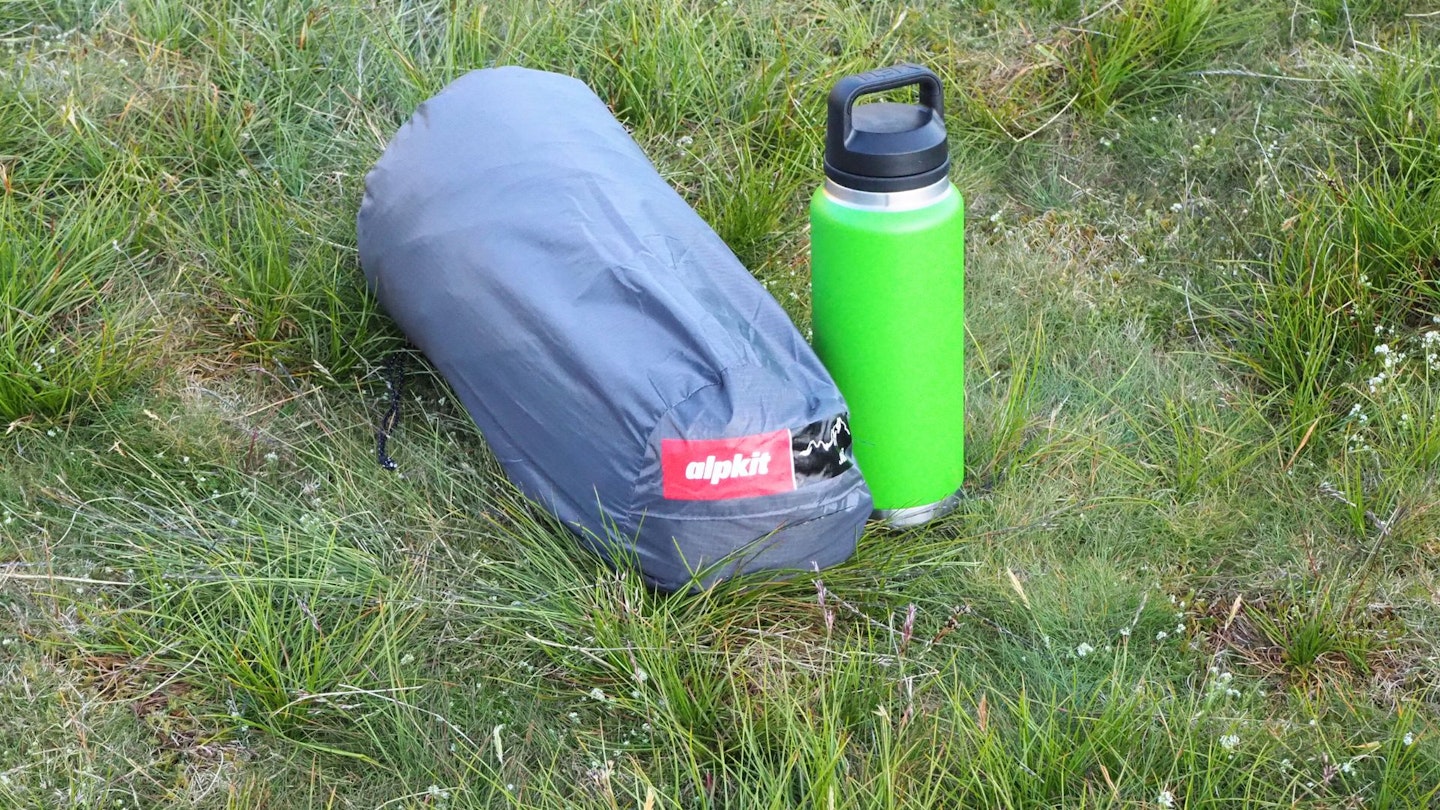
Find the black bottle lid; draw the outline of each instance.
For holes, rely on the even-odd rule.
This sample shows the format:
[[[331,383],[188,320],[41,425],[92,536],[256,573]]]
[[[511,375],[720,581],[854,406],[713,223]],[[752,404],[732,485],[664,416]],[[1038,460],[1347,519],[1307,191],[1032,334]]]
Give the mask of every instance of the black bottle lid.
[[[824,172],[834,182],[849,189],[872,192],[896,192],[922,188],[947,177],[949,163],[941,84],[937,75],[927,68],[912,64],[902,64],[842,78],[829,93]],[[912,85],[919,84],[919,105],[877,102],[855,106],[861,96]]]

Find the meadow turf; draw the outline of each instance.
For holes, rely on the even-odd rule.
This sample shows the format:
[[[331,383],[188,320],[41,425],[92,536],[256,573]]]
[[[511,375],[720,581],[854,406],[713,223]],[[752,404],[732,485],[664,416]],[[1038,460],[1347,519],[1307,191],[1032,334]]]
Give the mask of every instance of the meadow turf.
[[[0,4],[0,808],[430,808],[1429,807],[1440,800],[1440,6],[1418,0],[985,0],[973,3],[810,0],[400,1],[12,0]],[[853,560],[826,572],[728,582],[697,595],[663,596],[600,564],[510,486],[443,382],[414,355],[388,473],[375,462],[374,429],[387,404],[384,361],[406,343],[362,288],[353,225],[366,171],[417,104],[469,69],[515,63],[575,74],[596,89],[673,184],[807,331],[807,195],[819,183],[824,94],[839,76],[904,59],[932,66],[945,80],[954,177],[968,201],[967,492],[961,510],[919,531],[868,532]]]

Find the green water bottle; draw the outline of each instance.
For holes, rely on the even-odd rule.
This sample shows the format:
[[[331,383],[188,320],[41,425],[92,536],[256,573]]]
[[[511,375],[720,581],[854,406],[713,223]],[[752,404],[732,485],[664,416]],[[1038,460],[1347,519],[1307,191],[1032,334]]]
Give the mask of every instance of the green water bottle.
[[[810,205],[814,346],[848,402],[854,456],[873,494],[877,517],[894,527],[917,526],[951,510],[958,503],[964,478],[964,324],[964,209],[962,196],[948,178],[949,160],[941,84],[936,74],[921,66],[905,64],[842,78],[829,95],[823,187],[817,190]],[[888,102],[856,103],[862,96],[918,84],[918,105]]]

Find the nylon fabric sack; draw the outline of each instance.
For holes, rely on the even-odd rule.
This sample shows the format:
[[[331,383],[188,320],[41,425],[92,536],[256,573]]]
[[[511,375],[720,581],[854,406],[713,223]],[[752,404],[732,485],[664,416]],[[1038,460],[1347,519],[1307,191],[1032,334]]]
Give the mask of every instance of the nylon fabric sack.
[[[649,583],[664,590],[701,587],[741,572],[822,569],[849,557],[871,511],[871,497],[850,455],[845,403],[829,375],[780,307],[701,218],[668,185],[600,99],[582,81],[556,74],[507,66],[470,72],[418,107],[369,174],[357,224],[360,259],[368,284],[385,310],[448,381],[514,484],[574,531],[583,543],[618,566],[636,565]]]

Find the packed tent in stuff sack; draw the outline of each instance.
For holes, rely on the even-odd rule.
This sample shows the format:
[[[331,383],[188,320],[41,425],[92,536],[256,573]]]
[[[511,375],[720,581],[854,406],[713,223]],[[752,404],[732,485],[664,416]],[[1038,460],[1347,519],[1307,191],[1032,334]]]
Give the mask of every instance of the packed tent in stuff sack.
[[[423,104],[399,131],[369,175],[358,219],[359,256],[367,279],[382,306],[452,386],[511,480],[615,566],[636,565],[649,583],[664,590],[695,588],[745,572],[810,570],[839,562],[850,556],[872,507],[869,492],[851,458],[845,404],[830,376],[784,312],[711,229],[661,177],[598,96],[573,77],[513,67],[472,71]]]

